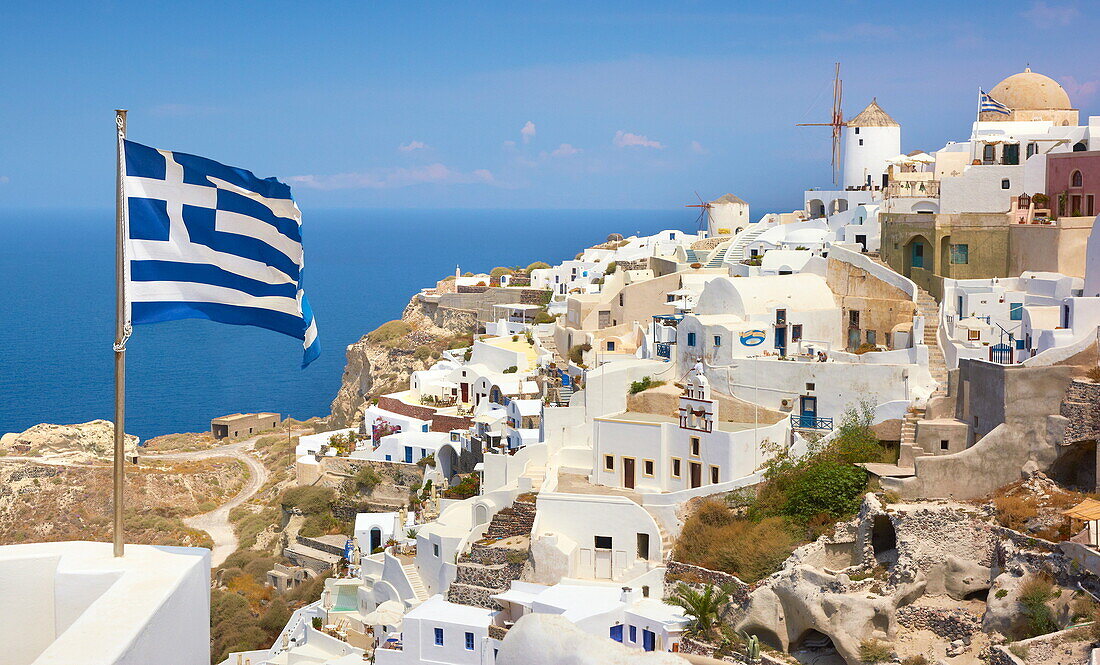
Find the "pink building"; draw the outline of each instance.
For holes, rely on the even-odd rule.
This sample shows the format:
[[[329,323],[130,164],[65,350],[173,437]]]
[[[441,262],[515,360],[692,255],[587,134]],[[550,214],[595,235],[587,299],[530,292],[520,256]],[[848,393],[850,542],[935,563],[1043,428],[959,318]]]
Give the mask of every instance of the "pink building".
[[[1080,151],[1050,154],[1047,158],[1046,192],[1050,199],[1050,206],[1053,212],[1059,216],[1093,216],[1100,212],[1097,208],[1097,203],[1100,199],[1100,151]]]

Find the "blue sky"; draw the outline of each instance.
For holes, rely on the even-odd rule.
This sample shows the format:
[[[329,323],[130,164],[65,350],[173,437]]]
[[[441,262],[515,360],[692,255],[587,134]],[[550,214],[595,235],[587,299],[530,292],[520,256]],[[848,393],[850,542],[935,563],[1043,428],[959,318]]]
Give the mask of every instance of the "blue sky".
[[[843,2],[589,2],[141,2],[4,3],[0,10],[0,121],[0,209],[112,206],[113,202],[112,110],[130,108],[131,138],[154,146],[192,152],[290,181],[302,208],[678,208],[699,193],[710,199],[731,190],[753,203],[755,213],[799,205],[801,189],[830,182],[828,130],[793,125],[828,118],[833,61],[842,61],[847,117],[856,114],[873,96],[902,124],[904,149],[932,149],[967,134],[979,85],[987,88],[1027,65],[1064,83],[1083,116],[1100,110],[1100,57],[1088,44],[1100,21],[1084,2],[925,2],[901,12],[891,3]]]

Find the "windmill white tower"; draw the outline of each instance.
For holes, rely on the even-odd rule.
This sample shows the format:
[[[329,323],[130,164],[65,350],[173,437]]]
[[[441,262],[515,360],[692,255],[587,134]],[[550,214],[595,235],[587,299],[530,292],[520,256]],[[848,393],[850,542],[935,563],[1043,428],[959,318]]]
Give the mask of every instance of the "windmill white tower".
[[[877,104],[877,100],[873,99],[871,103],[859,114],[845,123],[846,130],[844,140],[843,163],[843,185],[845,189],[860,188],[878,189],[884,186],[886,173],[889,165],[887,160],[895,157],[901,153],[901,126]]]

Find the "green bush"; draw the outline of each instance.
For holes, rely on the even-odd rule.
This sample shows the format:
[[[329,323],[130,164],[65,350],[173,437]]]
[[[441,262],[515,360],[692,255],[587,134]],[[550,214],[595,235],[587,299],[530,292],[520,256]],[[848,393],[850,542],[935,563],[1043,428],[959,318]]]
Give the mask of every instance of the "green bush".
[[[315,537],[329,534],[340,524],[331,513],[318,513],[307,516],[299,532],[300,535],[307,537]]]
[[[356,488],[369,494],[372,493],[376,486],[382,482],[383,478],[381,474],[371,466],[363,466],[357,473],[354,480]]]
[[[465,499],[477,495],[479,488],[479,483],[478,474],[475,473],[464,476],[458,484],[444,491],[443,496],[449,499]]]
[[[536,315],[534,321],[537,324],[542,324],[551,323],[555,322],[556,318],[545,311],[539,311]]]
[[[434,356],[435,351],[430,346],[422,345],[416,348],[413,355],[418,360],[425,360]]]
[[[644,376],[641,380],[632,382],[629,388],[629,394],[633,395],[649,389],[664,385],[665,381],[654,380],[649,376]]]
[[[509,268],[501,266],[499,266],[492,269],[490,273],[490,277],[496,279],[504,275],[509,275],[514,274],[513,270]]]
[[[329,511],[336,496],[336,492],[332,488],[320,486],[300,486],[286,489],[280,498],[280,504],[285,508],[297,508],[304,514],[315,514]]]
[[[587,343],[575,345],[569,349],[568,356],[569,360],[573,362],[574,364],[579,365],[583,363],[583,354],[592,350],[591,344]]]
[[[547,269],[552,267],[548,263],[541,261],[537,261],[530,264],[526,267],[527,272],[538,269]]]
[[[615,273],[617,269],[617,262],[610,262],[607,266],[604,272],[605,275],[609,275]]]
[[[436,457],[434,453],[433,453],[421,458],[422,459],[417,460],[416,465],[422,468],[430,465],[432,466],[436,466]]]
[[[508,374],[517,373],[518,371],[518,367],[514,365],[506,368],[501,372],[504,374]]]
[[[280,596],[273,597],[261,618],[259,624],[261,628],[270,633],[280,633],[291,616],[291,612],[287,605],[286,601]]]
[[[1023,634],[1020,638],[1028,638],[1046,634],[1057,631],[1059,627],[1052,611],[1047,602],[1056,597],[1053,581],[1050,577],[1041,574],[1031,576],[1021,584],[1018,601],[1022,608],[1022,613],[1026,620]]]
[[[412,328],[410,324],[402,320],[392,320],[383,324],[374,330],[367,334],[368,341],[375,343],[382,343],[391,342],[397,339],[405,336],[412,332]]]
[[[845,463],[831,460],[821,460],[806,467],[795,477],[787,490],[787,499],[783,511],[786,515],[802,520],[806,520],[825,512],[835,518],[845,517],[857,511],[867,484],[867,472],[862,468]]]

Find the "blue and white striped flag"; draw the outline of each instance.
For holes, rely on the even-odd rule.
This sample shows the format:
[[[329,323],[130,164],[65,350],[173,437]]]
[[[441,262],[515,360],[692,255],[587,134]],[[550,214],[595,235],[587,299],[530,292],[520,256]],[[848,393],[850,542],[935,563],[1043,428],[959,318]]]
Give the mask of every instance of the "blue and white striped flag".
[[[127,200],[126,289],[131,323],[142,324],[189,318],[202,318],[229,324],[258,326],[304,340],[303,368],[320,354],[315,321],[302,287],[303,257],[300,214],[287,185],[273,178],[259,179],[250,172],[189,154],[156,149],[126,140],[124,189]]]
[[[980,103],[979,108],[980,112],[988,111],[1006,115],[1010,115],[1012,111],[1009,107],[996,100],[983,90],[980,90]]]

